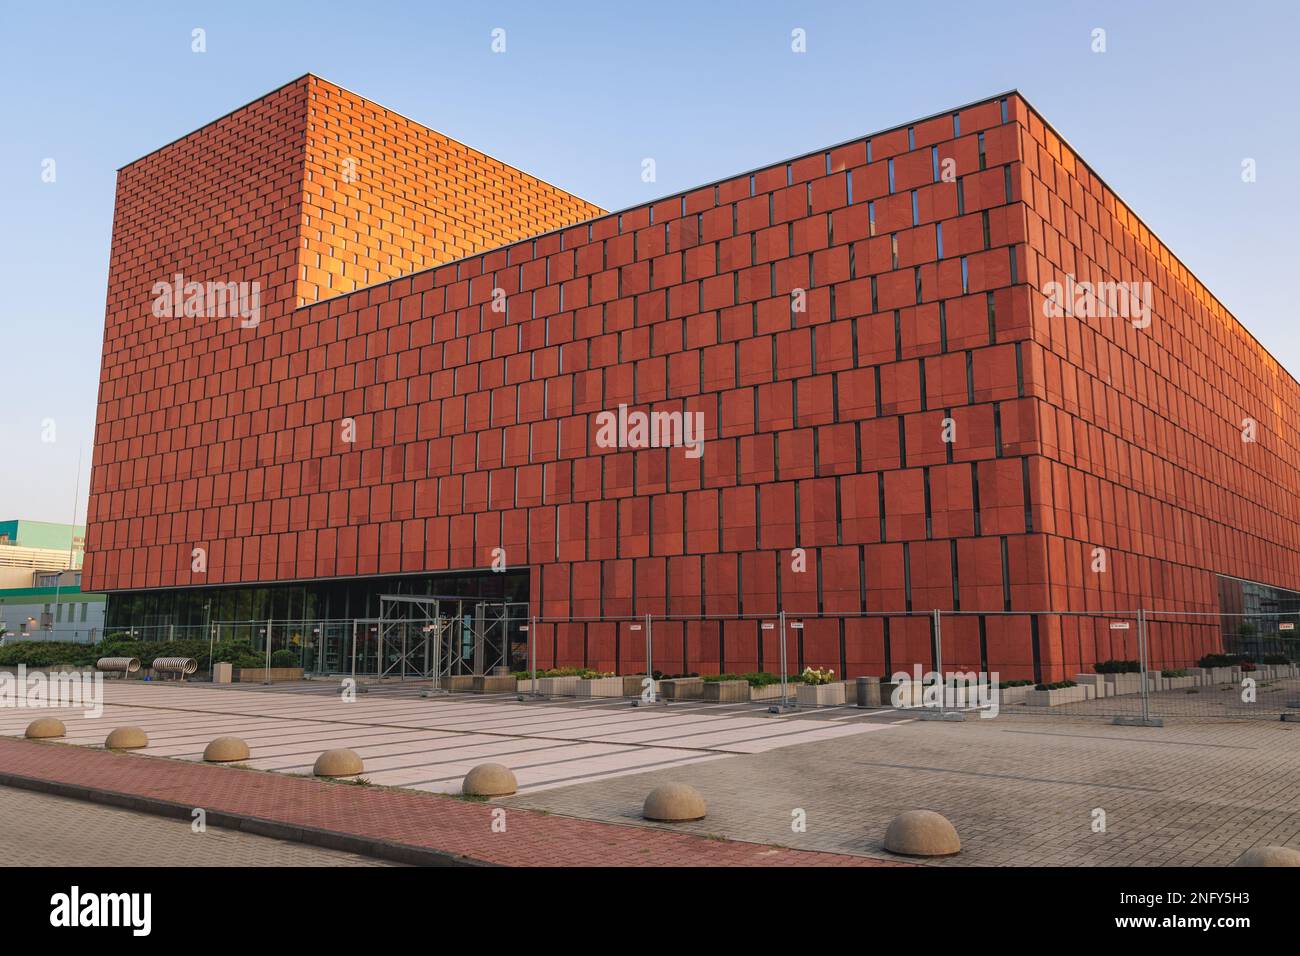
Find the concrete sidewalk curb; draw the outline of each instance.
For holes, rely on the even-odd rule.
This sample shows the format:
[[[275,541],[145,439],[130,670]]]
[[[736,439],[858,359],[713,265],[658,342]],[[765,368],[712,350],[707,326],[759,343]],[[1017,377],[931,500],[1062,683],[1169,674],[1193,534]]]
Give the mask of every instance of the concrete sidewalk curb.
[[[314,827],[297,825],[219,810],[205,810],[207,825],[231,830],[416,866],[494,866],[492,864],[441,851]],[[191,822],[193,807],[172,801],[75,784],[46,780],[0,771],[0,785]]]

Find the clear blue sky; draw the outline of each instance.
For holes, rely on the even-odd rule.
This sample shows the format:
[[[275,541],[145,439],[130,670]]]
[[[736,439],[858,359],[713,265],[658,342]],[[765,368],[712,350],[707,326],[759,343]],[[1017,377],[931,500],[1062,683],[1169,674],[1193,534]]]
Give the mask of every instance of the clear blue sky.
[[[1300,334],[1290,284],[1298,275],[1300,216],[1298,60],[1300,14],[1293,2],[809,2],[511,3],[255,2],[69,3],[0,1],[0,80],[6,93],[0,168],[0,371],[0,517],[70,521],[78,452],[86,451],[77,514],[82,519],[92,442],[116,168],[308,71],[322,76],[602,205],[614,210],[1013,88],[1020,89],[1285,366],[1300,373]],[[1258,182],[1243,185],[1239,171],[1246,156],[1257,160]],[[1107,30],[1107,53],[1092,53],[1090,33],[1097,26]],[[790,52],[792,29],[807,30],[807,54]],[[658,182],[642,183],[639,162],[656,158]],[[191,53],[191,29],[206,29],[207,53]],[[505,28],[508,52],[492,54],[490,33]],[[43,159],[57,161],[57,182],[41,183]],[[40,440],[45,418],[55,421],[56,442]]]

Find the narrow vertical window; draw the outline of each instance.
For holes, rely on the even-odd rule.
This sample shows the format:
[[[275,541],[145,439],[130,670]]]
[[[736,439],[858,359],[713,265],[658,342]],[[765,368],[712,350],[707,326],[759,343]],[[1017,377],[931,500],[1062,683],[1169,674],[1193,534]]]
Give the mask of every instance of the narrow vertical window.
[[[922,469],[923,473],[923,493],[926,535],[927,540],[933,538],[933,530],[930,468],[927,466]]]
[[[1010,611],[1012,607],[1010,584],[1008,539],[1003,535],[1000,539],[1000,551],[1003,593],[1004,611]]]

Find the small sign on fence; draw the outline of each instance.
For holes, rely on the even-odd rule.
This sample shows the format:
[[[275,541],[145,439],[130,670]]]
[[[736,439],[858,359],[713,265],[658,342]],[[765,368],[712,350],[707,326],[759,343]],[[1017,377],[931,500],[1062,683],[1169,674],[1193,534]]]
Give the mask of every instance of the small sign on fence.
[[[765,622],[761,624],[761,630],[771,630],[775,628],[774,624],[770,622]]]
[[[1279,630],[1284,631],[1294,631],[1296,626],[1294,622],[1279,622]]]
[[[796,629],[803,629],[803,622],[799,621],[795,621],[790,623],[791,628]]]
[[[630,624],[630,631],[641,631],[641,625],[639,624]]]
[[[1127,630],[1131,627],[1128,621],[1117,621],[1109,623],[1109,628],[1112,630]]]

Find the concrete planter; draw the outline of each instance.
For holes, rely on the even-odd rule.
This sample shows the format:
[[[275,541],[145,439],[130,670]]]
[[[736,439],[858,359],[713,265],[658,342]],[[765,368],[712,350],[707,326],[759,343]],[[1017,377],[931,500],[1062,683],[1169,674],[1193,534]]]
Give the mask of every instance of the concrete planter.
[[[619,677],[602,677],[604,678],[578,679],[576,692],[578,697],[587,698],[615,698],[623,696],[623,679]]]
[[[751,700],[751,689],[747,680],[728,680],[726,681],[705,681],[703,688],[703,699],[708,701],[732,703],[747,702]]]
[[[1111,689],[1106,680],[1106,674],[1075,674],[1071,679],[1081,686],[1089,686],[1094,688],[1094,698],[1101,698],[1111,695]]]
[[[529,679],[518,679],[515,683],[515,690],[519,693],[532,693],[537,692],[536,684],[540,683],[540,681]]]
[[[648,675],[644,674],[638,674],[636,675],[625,675],[620,678],[622,682],[622,696],[627,697],[640,697],[645,690],[643,683]]]
[[[659,682],[660,695],[666,700],[698,700],[703,699],[704,689],[704,681],[698,677],[663,680]]]
[[[563,677],[545,677],[538,680],[539,690],[544,696],[561,696],[576,697],[578,692],[578,684],[581,679],[573,675]]]
[[[241,668],[235,671],[235,680],[239,682],[254,683],[270,681],[275,682],[282,682],[302,680],[304,676],[304,669],[300,667],[292,667],[278,668],[274,667],[269,669],[265,668]]]
[[[1072,703],[1081,702],[1087,700],[1087,688],[1079,686],[1049,690],[1038,690],[1032,687],[1025,697],[1025,705],[1030,706],[1041,706],[1052,707]],[[1124,676],[1122,675],[1109,675],[1113,676]]]
[[[828,706],[841,705],[845,703],[844,682],[834,682],[828,684],[816,685],[801,683],[797,684],[796,698],[800,706]]]
[[[448,691],[457,692],[472,692],[475,679],[473,675],[450,675],[442,678],[442,687]]]
[[[1196,685],[1196,679],[1190,675],[1183,677],[1165,677],[1161,679],[1162,690],[1167,691],[1174,691],[1190,689]]]
[[[749,701],[768,701],[781,699],[781,683],[776,683],[759,687],[751,687],[749,691]],[[793,697],[793,685],[790,685],[790,693]]]
[[[1031,684],[997,689],[999,706],[1018,705],[1024,703],[1029,692],[1033,691],[1035,687]]]
[[[1114,696],[1132,694],[1140,694],[1142,690],[1142,675],[1138,673],[1120,673],[1118,674],[1107,674],[1103,675],[1109,687],[1107,696]]]
[[[482,694],[490,694],[511,693],[517,690],[516,686],[517,682],[513,676],[495,676],[480,675],[473,677],[471,684],[472,692]]]
[[[213,664],[213,673],[212,678],[214,683],[228,684],[232,682],[233,674],[233,667],[231,663],[227,662],[217,662]]]

